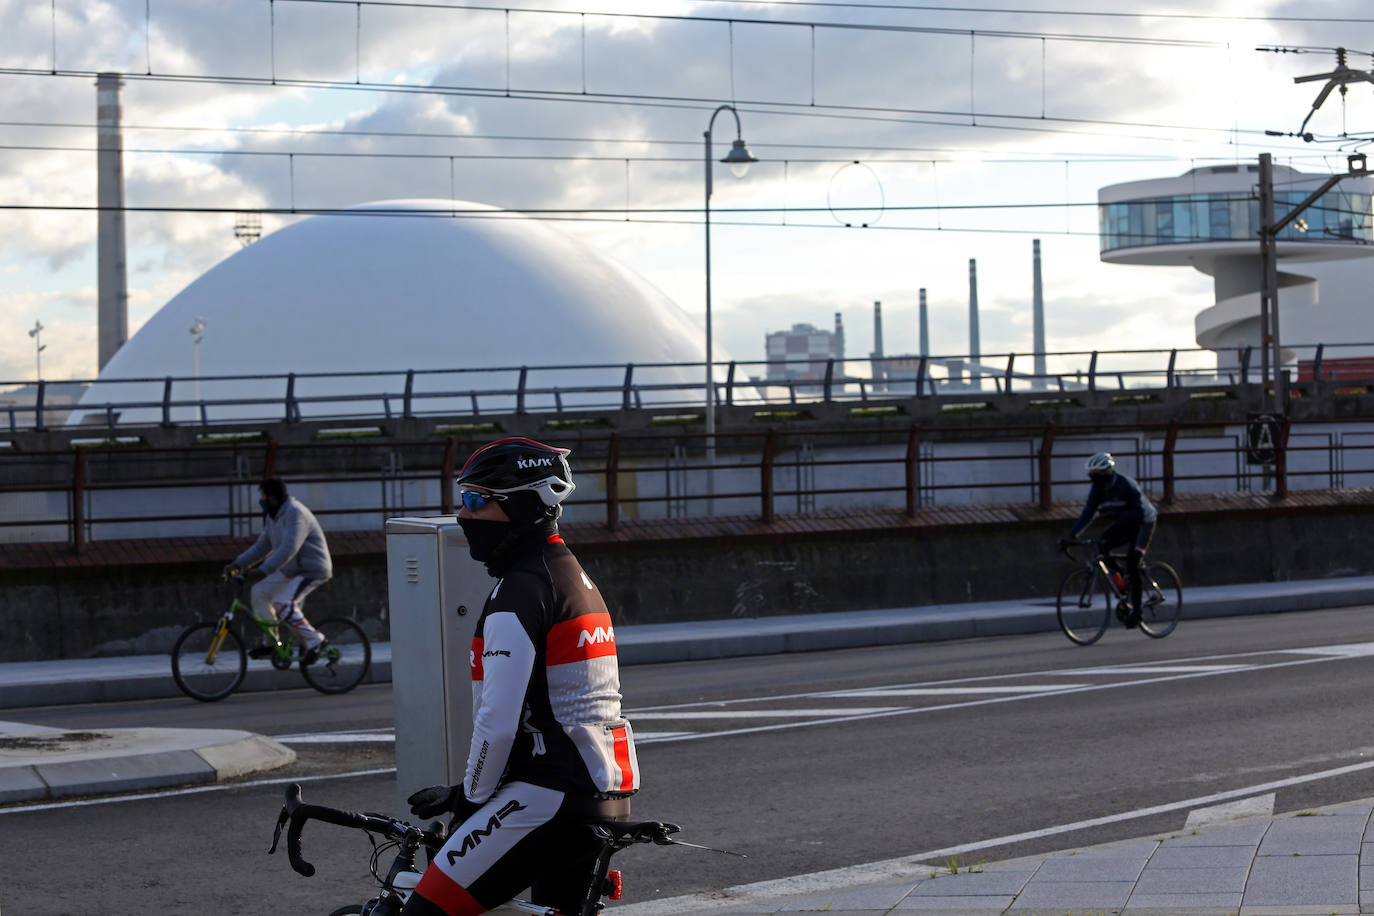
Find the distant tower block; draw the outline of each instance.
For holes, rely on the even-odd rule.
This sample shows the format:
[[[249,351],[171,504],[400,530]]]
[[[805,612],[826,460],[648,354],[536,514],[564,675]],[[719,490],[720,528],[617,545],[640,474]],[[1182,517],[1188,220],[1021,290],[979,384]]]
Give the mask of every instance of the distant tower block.
[[[246,247],[259,239],[262,234],[262,226],[261,215],[257,213],[241,213],[236,216],[234,227],[234,237],[239,240],[241,247]]]
[[[928,309],[927,304],[927,291],[924,287],[919,292],[919,356],[929,356]]]
[[[128,339],[126,255],[122,161],[120,79],[116,74],[102,73],[97,76],[97,179],[98,227],[98,366],[102,370]]]
[[[1033,245],[1033,369],[1035,377],[1033,387],[1038,389],[1046,387],[1047,382],[1043,291],[1040,240],[1035,238]]]

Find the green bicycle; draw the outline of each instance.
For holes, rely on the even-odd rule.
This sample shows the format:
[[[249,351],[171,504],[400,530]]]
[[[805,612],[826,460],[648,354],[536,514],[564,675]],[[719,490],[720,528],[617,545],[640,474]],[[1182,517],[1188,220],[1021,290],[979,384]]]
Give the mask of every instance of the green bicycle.
[[[359,624],[344,618],[330,618],[313,624],[326,639],[316,661],[307,662],[303,648],[292,640],[289,628],[274,618],[256,616],[242,597],[246,577],[239,575],[232,577],[238,591],[228,609],[217,620],[193,625],[181,634],[173,647],[171,657],[173,678],[179,689],[189,697],[204,702],[220,701],[240,687],[246,675],[249,653],[232,622],[241,614],[261,631],[264,645],[252,653],[265,655],[276,670],[286,670],[298,663],[303,677],[311,687],[327,695],[344,693],[356,687],[365,677],[370,667],[371,651],[369,640]]]

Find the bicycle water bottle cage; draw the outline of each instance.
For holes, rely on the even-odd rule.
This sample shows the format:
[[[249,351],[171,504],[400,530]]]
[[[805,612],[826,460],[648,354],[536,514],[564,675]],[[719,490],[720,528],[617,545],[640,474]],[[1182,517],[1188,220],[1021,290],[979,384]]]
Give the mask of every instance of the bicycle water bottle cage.
[[[602,895],[608,899],[613,900],[617,900],[621,899],[623,892],[623,880],[622,873],[618,870],[612,870],[607,873],[603,886]]]

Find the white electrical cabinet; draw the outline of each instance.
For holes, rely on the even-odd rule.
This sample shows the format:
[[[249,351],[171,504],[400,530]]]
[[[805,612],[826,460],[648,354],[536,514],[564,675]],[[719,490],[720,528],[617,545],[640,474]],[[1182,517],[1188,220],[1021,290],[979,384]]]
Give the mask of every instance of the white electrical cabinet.
[[[404,799],[418,788],[433,785],[452,785],[462,783],[472,733],[471,642],[482,607],[494,583],[483,565],[471,559],[467,541],[454,516],[392,519],[386,522],[386,538],[397,773],[397,817],[409,817]]]

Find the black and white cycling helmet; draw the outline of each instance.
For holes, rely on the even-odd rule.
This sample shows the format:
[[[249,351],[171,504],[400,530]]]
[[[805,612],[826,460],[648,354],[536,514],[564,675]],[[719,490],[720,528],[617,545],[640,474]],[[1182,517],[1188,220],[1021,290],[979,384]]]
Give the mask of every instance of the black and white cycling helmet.
[[[576,489],[566,457],[571,450],[550,446],[527,438],[513,437],[494,441],[480,448],[470,456],[457,476],[459,487],[474,487],[508,501],[526,504],[537,513],[547,518],[556,518],[560,512],[560,503]],[[521,499],[519,494],[531,494]],[[530,497],[537,497],[537,503]]]
[[[1108,475],[1115,473],[1115,460],[1111,454],[1106,452],[1100,452],[1090,457],[1085,464],[1085,470],[1090,475]]]

